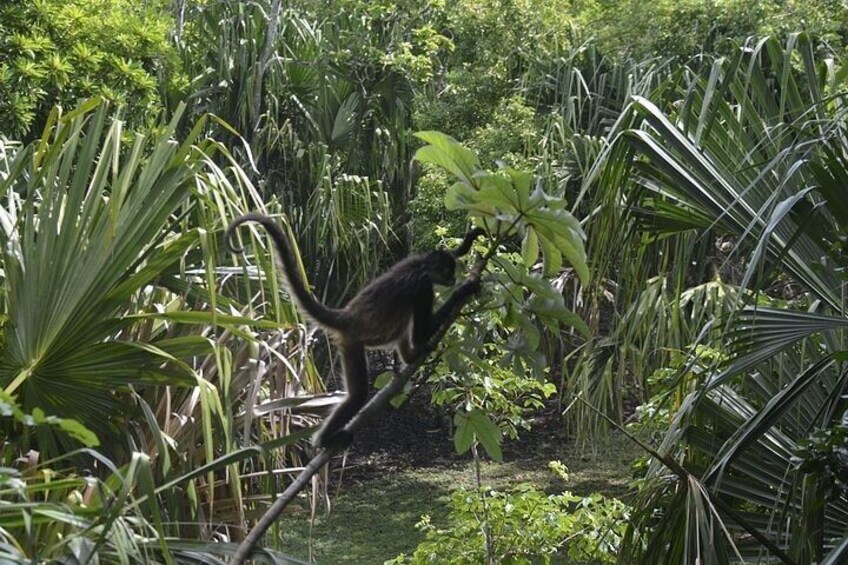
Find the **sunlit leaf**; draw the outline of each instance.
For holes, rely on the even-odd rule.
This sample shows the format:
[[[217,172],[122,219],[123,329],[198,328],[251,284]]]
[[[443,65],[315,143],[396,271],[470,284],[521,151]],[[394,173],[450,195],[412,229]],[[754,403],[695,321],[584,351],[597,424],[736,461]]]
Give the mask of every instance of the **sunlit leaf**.
[[[432,131],[418,132],[414,135],[428,144],[416,151],[414,158],[419,161],[439,166],[469,184],[473,185],[472,176],[480,168],[478,159],[474,153],[449,136],[440,132]]]
[[[522,252],[521,250],[522,259],[526,267],[530,268],[535,264],[538,259],[540,251],[538,238],[534,229],[527,229],[522,242]]]
[[[470,426],[473,430],[473,434],[484,448],[489,456],[496,461],[501,462],[503,457],[500,445],[501,439],[501,430],[492,420],[489,415],[481,410],[473,410],[469,416]]]

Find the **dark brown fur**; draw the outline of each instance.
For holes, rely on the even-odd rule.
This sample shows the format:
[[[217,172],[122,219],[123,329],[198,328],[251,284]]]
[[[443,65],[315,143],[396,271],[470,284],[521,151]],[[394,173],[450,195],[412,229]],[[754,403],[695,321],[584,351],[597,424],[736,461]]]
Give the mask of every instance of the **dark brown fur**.
[[[313,443],[320,447],[345,447],[351,443],[352,435],[343,428],[364,405],[368,396],[368,378],[365,348],[396,348],[405,363],[413,362],[421,353],[420,349],[438,327],[446,314],[443,308],[434,313],[434,285],[452,286],[455,282],[456,258],[468,252],[475,238],[484,233],[479,229],[472,229],[454,252],[439,250],[407,257],[370,282],[342,308],[330,308],[318,301],[306,287],[299,274],[288,237],[272,218],[258,213],[248,213],[234,220],[228,227],[225,238],[233,252],[242,251],[232,246],[232,238],[236,229],[245,222],[258,222],[266,228],[276,249],[294,301],[302,311],[326,330],[341,350],[347,397],[330,415],[313,438]]]

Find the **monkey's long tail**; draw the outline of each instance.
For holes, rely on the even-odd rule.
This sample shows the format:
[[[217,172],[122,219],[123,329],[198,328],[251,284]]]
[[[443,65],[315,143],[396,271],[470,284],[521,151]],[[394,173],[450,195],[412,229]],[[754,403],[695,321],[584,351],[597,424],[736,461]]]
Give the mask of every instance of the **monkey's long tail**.
[[[344,311],[328,307],[318,301],[306,287],[298,266],[292,251],[293,246],[287,235],[271,217],[257,212],[251,212],[238,217],[231,222],[225,233],[225,240],[230,250],[236,253],[241,253],[244,249],[233,244],[235,232],[240,225],[247,222],[255,222],[261,224],[269,234],[282,264],[282,271],[288,283],[292,296],[300,309],[311,318],[324,327],[336,330],[346,329],[346,319]]]

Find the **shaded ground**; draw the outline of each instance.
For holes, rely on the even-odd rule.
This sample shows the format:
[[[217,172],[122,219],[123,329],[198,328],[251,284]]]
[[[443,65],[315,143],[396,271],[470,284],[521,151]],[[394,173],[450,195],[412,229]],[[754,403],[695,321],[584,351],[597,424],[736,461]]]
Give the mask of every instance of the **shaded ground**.
[[[553,489],[565,489],[547,470],[548,461],[561,460],[572,472],[573,476],[567,488],[581,494],[598,491],[608,495],[621,496],[625,494],[630,463],[643,454],[625,438],[613,437],[601,456],[577,450],[563,431],[556,406],[536,415],[531,431],[523,431],[517,441],[504,441],[504,464],[486,462],[485,467],[498,468],[516,473],[511,477],[492,471],[493,476],[511,479],[511,482],[528,481],[537,482],[540,473],[547,477]],[[387,472],[421,469],[468,469],[473,460],[470,454],[460,456],[455,453],[449,429],[439,426],[439,417],[428,404],[426,395],[416,395],[410,404],[383,414],[369,427],[368,434],[358,437],[348,457],[345,477],[350,480],[361,481],[383,476]]]
[[[383,414],[357,440],[348,455],[346,468],[339,472],[340,459],[335,462],[330,499],[332,512],[326,517],[324,505],[319,503],[318,515],[310,529],[308,498],[299,499],[299,509],[293,508],[294,515],[281,519],[275,532],[285,553],[301,559],[314,559],[316,563],[380,563],[403,552],[410,553],[424,537],[414,526],[424,514],[429,515],[435,525],[444,524],[450,493],[459,488],[476,488],[476,473],[472,457],[455,455],[448,430],[441,429],[424,395],[416,395],[408,405]],[[626,496],[630,464],[642,454],[624,438],[614,437],[596,454],[578,454],[563,435],[555,409],[538,414],[532,431],[523,433],[519,441],[504,444],[504,463],[484,462],[481,471],[485,485],[502,489],[525,481],[549,492],[574,491],[577,495],[598,492],[613,496]],[[568,482],[564,482],[549,471],[547,465],[550,460],[561,460],[571,470]]]

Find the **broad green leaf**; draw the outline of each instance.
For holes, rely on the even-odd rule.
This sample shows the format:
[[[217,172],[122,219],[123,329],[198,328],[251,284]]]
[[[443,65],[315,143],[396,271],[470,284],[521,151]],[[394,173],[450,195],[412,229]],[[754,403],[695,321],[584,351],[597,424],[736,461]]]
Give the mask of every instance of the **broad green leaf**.
[[[530,300],[530,310],[545,322],[555,321],[555,327],[551,327],[552,330],[557,331],[559,325],[575,328],[584,337],[588,339],[592,337],[588,326],[585,321],[576,314],[565,307],[563,296],[549,287],[548,291],[544,294],[535,294]]]
[[[404,385],[405,390],[396,395],[391,399],[390,403],[394,408],[398,408],[405,403],[409,396],[409,389],[411,386],[410,382]],[[374,384],[374,388],[378,390],[383,388],[390,383],[394,375],[394,373],[390,371],[385,371],[376,377]]]
[[[443,133],[434,131],[415,132],[415,136],[429,144],[417,150],[414,156],[416,160],[438,166],[469,184],[473,185],[473,175],[480,167],[476,154],[463,146],[453,138]]]
[[[550,276],[558,272],[562,265],[563,254],[575,270],[583,283],[587,284],[590,276],[587,264],[584,243],[585,235],[578,224],[576,231],[570,226],[571,220],[576,221],[571,215],[564,211],[540,213],[529,218],[537,233],[545,258],[545,274]]]
[[[405,392],[401,392],[393,397],[390,402],[393,408],[399,408],[406,402],[409,397],[409,394]]]
[[[559,320],[562,325],[575,328],[584,338],[589,339],[593,337],[588,325],[581,317],[572,311],[568,310],[563,311],[557,309],[556,314]]]
[[[388,385],[392,378],[394,374],[390,371],[384,371],[376,377],[373,385],[376,390],[379,390],[383,388]]]
[[[487,216],[491,217],[495,214],[495,210],[492,204],[480,198],[478,191],[466,184],[461,182],[457,182],[446,191],[445,198],[445,205],[448,210],[458,210],[463,209],[482,216]]]
[[[99,439],[95,433],[90,430],[80,422],[76,420],[67,418],[57,418],[59,427],[64,431],[87,447],[96,447],[100,445]]]
[[[513,186],[509,180],[498,174],[488,174],[479,176],[480,185],[479,196],[480,200],[495,207],[500,211],[510,213],[521,212],[520,205],[518,201],[518,197]]]
[[[543,271],[546,276],[551,276],[558,274],[563,264],[562,255],[555,243],[545,237],[539,237],[539,241],[543,255]]]
[[[527,229],[524,237],[522,241],[522,247],[521,254],[524,265],[528,268],[532,267],[538,259],[540,254],[539,243],[535,230],[531,229]]]
[[[486,451],[488,455],[498,462],[502,462],[503,458],[500,445],[501,439],[501,430],[490,418],[486,413],[481,410],[473,410],[470,414],[469,418],[474,434]]]
[[[509,177],[516,194],[518,208],[525,212],[532,207],[530,196],[531,192],[530,190],[533,184],[534,176],[526,172],[507,167],[505,170]]]
[[[457,412],[454,417],[454,423],[456,427],[454,434],[454,443],[457,454],[462,454],[468,451],[472,446],[474,438],[474,431],[468,414],[463,412]]]
[[[590,281],[590,274],[586,260],[586,254],[582,239],[578,237],[555,237],[556,246],[568,262],[575,270],[583,285],[588,285]]]

